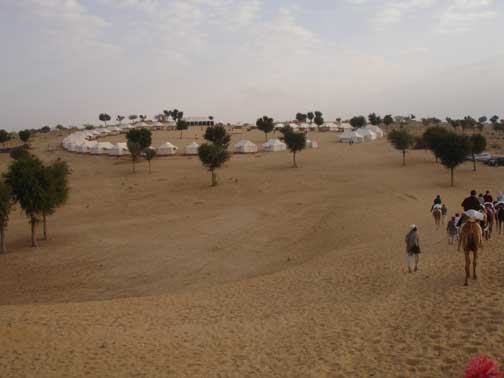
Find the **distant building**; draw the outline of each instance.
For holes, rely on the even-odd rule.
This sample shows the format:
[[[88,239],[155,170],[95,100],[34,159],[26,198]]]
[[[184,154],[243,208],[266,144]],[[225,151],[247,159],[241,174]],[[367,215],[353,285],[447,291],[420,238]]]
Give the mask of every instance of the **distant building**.
[[[183,120],[187,122],[188,126],[214,126],[214,120],[209,118],[210,117],[184,117]]]

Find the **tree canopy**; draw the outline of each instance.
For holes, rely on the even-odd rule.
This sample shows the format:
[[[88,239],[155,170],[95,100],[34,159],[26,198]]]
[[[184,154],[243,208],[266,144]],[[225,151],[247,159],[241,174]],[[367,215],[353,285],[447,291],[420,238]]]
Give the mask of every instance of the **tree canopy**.
[[[20,130],[18,134],[22,142],[27,143],[31,136],[31,134],[30,130]]]
[[[369,113],[368,119],[370,124],[373,125],[377,126],[381,124],[382,121],[380,116],[379,116],[375,113],[371,113],[370,115]]]
[[[105,126],[107,122],[111,120],[111,116],[109,114],[105,113],[100,113],[99,116],[99,120],[105,123]]]
[[[363,116],[355,116],[349,120],[352,127],[357,128],[361,128],[367,125],[366,118]]]
[[[453,187],[454,183],[453,177],[454,175],[454,169],[465,161],[466,157],[471,153],[471,143],[469,138],[464,135],[458,135],[454,133],[449,133],[441,139],[441,143],[438,147],[438,152],[439,158],[442,164],[451,171],[451,184]]]
[[[211,142],[214,144],[221,145],[227,147],[229,144],[231,139],[224,126],[218,125],[214,125],[216,126],[211,126],[207,128],[205,132],[204,137],[207,141]]]
[[[152,131],[146,128],[140,128],[138,129],[132,129],[127,132],[126,137],[127,141],[129,142],[133,142],[138,144],[140,148],[140,150],[142,150],[150,146],[152,142]]]
[[[296,116],[296,120],[299,122],[306,122],[307,118],[307,114],[301,113],[297,113]]]
[[[315,116],[313,112],[308,112],[307,115],[307,117],[310,123],[311,124]]]
[[[263,132],[265,133],[265,137],[267,140],[267,134],[274,130],[274,119],[269,117],[265,115],[266,116],[260,117],[262,118],[257,119],[256,124],[257,128]]]
[[[185,120],[181,119],[178,119],[176,123],[176,129],[180,131],[180,140],[182,137],[183,130],[187,130],[188,128],[188,124]]]
[[[283,140],[287,146],[287,147],[293,154],[293,167],[297,167],[296,157],[296,153],[303,150],[306,146],[306,137],[304,133],[295,132],[289,127],[285,127],[281,130],[283,135]]]
[[[3,144],[10,140],[11,138],[10,134],[5,130],[4,129],[0,129],[0,143]]]
[[[403,166],[407,165],[405,159],[406,150],[410,149],[415,143],[415,138],[405,129],[399,129],[397,130],[393,130],[388,134],[388,138],[392,145],[398,150],[402,151],[403,159]]]
[[[439,147],[442,141],[443,137],[449,133],[449,131],[443,127],[435,126],[436,127],[431,127],[426,130],[423,135],[423,139],[428,148],[432,151],[435,156],[437,161],[439,157],[438,152]]]
[[[391,114],[388,114],[384,116],[383,123],[388,126],[394,122],[394,120]]]
[[[0,253],[6,253],[6,247],[5,232],[8,224],[9,216],[13,203],[11,187],[6,183],[4,181],[0,181]]]

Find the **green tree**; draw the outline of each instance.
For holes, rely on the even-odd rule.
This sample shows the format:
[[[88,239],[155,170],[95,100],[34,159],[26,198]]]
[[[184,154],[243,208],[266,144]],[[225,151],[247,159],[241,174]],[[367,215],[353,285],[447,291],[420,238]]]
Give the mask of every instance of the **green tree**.
[[[14,160],[18,160],[31,157],[31,156],[26,145],[22,145],[12,149],[10,152],[10,157]]]
[[[486,139],[483,135],[479,134],[475,134],[470,137],[470,139],[471,151],[473,163],[473,170],[476,171],[476,160],[475,155],[483,153],[487,145],[487,143]]]
[[[107,122],[111,120],[110,114],[109,116],[107,113],[100,113],[99,118],[100,121],[104,122],[105,126],[107,125]]]
[[[56,124],[56,129],[59,130],[64,130],[65,128],[63,125],[59,124],[57,126]]]
[[[132,114],[134,115],[129,115],[128,118],[130,121],[135,122],[138,117],[139,116]]]
[[[475,119],[470,116],[466,116],[463,120],[460,121],[461,126],[464,131],[467,130],[471,130],[474,132],[476,128],[477,121]]]
[[[290,127],[286,127],[281,130],[282,134],[283,132],[283,136],[282,140],[286,143],[287,147],[293,154],[293,167],[297,169],[296,154],[301,151],[306,147],[306,137],[304,133],[300,133],[293,131]]]
[[[367,125],[366,118],[363,116],[355,116],[349,120],[352,127],[357,128],[361,128]]]
[[[119,124],[123,123],[121,122],[126,118],[123,116],[119,115],[116,117],[116,121],[120,123]]]
[[[188,128],[188,124],[185,120],[181,119],[178,119],[176,125],[176,129],[180,131],[180,137],[178,138],[182,139],[182,136],[183,130],[187,130]]]
[[[431,150],[435,157],[437,162],[439,158],[438,151],[439,146],[442,142],[443,138],[450,132],[443,127],[435,126],[436,127],[431,127],[426,130],[423,135],[423,140],[427,147]]]
[[[40,130],[41,133],[49,133],[51,130],[49,126],[43,126]]]
[[[315,124],[319,127],[323,125],[325,121],[324,122],[324,118],[321,116],[315,116],[314,121]]]
[[[382,121],[380,116],[376,115],[376,113],[370,113],[368,117],[369,123],[372,125],[379,126]]]
[[[224,126],[218,125],[214,126],[211,126],[206,129],[204,136],[205,139],[210,142],[214,144],[224,146],[227,148],[229,144],[231,139]]]
[[[168,120],[172,115],[172,111],[164,110],[163,109],[163,113],[165,117],[165,120]]]
[[[217,186],[217,176],[215,170],[221,167],[230,157],[230,155],[225,146],[217,144],[209,143],[203,143],[198,149],[198,154],[199,158],[202,163],[211,173],[211,186]]]
[[[308,112],[307,115],[307,117],[309,121],[310,125],[311,125],[315,116],[313,112]]]
[[[176,109],[175,109],[171,111],[171,116],[174,122],[175,121],[179,118],[179,111]]]
[[[481,118],[480,116],[478,120],[480,124],[483,124],[487,122],[488,118],[486,116],[482,116]]]
[[[5,233],[7,228],[9,217],[10,212],[13,204],[13,200],[11,187],[7,184],[1,180],[0,185],[0,254],[7,252],[6,245],[6,238]]]
[[[393,117],[391,116],[393,115],[388,114],[384,116],[383,123],[387,126],[391,125],[394,121]]]
[[[149,175],[151,172],[151,160],[153,160],[156,155],[156,151],[154,148],[148,147],[143,150],[145,157],[148,162]]]
[[[128,140],[127,145],[128,149],[130,152],[132,159],[132,170],[134,174],[136,170],[136,169],[135,165],[139,158],[142,151],[142,148],[140,144],[131,140]]]
[[[450,169],[451,175],[451,186],[454,186],[454,171],[456,167],[464,162],[467,156],[471,151],[471,144],[469,138],[464,135],[458,135],[454,133],[449,133],[443,137],[442,141],[438,148],[437,154],[438,154],[442,164],[447,168]]]
[[[140,150],[142,150],[152,145],[152,131],[146,128],[140,128],[138,129],[132,129],[127,132],[126,137],[127,141],[130,142],[130,141],[136,143],[140,146]]]
[[[415,143],[415,138],[405,129],[401,129],[397,130],[393,130],[388,134],[388,138],[392,145],[398,150],[402,151],[403,159],[403,166],[407,165],[406,164],[406,160],[405,158],[406,154],[406,150],[410,149]]]
[[[490,118],[490,122],[494,125],[496,125],[499,119],[499,116],[495,115]]]
[[[141,121],[141,122],[145,122],[146,118],[147,120],[147,115],[139,115],[139,117]]]
[[[296,120],[301,123],[302,122],[306,122],[307,118],[307,114],[299,113],[297,113],[296,116]]]
[[[267,136],[274,128],[274,119],[267,116],[263,116],[262,118],[257,119],[256,124],[257,128],[260,130],[265,133],[265,138],[267,142]]]
[[[9,141],[11,138],[10,134],[5,130],[4,129],[0,129],[0,143],[1,143],[3,147],[5,147],[5,143]]]
[[[29,140],[31,136],[31,132],[28,130],[23,130],[18,133],[20,140],[26,144]]]
[[[44,180],[45,184],[45,189],[44,202],[42,210],[43,232],[43,239],[47,241],[47,216],[53,215],[58,208],[65,204],[68,198],[69,190],[68,181],[68,177],[70,173],[70,170],[66,162],[59,159],[50,165],[45,167],[45,176]]]
[[[30,220],[31,230],[31,237],[32,247],[37,247],[36,236],[36,224],[40,221],[40,217],[44,208],[47,187],[46,182],[45,168],[42,162],[38,158],[31,156],[30,158],[18,160],[11,163],[5,176],[7,184],[11,187],[14,198],[20,205],[27,216]]]

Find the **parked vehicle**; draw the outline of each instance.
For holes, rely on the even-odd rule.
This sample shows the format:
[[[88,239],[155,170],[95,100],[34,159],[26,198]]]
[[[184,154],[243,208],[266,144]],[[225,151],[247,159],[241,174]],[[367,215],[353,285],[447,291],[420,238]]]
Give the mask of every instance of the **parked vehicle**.
[[[490,166],[504,166],[504,157],[493,157],[493,158],[486,160],[484,163]]]
[[[489,153],[482,153],[474,156],[474,159],[479,162],[484,162],[492,158],[492,155]],[[473,160],[473,156],[471,155],[466,156],[466,158],[467,161],[471,161]]]

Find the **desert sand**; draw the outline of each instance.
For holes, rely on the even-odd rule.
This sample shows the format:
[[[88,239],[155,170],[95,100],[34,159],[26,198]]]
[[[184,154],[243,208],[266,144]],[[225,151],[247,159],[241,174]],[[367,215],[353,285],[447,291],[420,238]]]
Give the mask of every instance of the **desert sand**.
[[[38,135],[32,142],[35,153],[45,160],[64,158],[72,168],[70,200],[49,219],[49,239],[36,249],[30,248],[28,221],[18,208],[13,212],[7,233],[9,253],[0,256],[0,377],[220,377],[460,377],[470,357],[484,353],[504,364],[504,290],[503,235],[486,244],[478,262],[479,279],[464,287],[464,256],[448,244],[445,230],[436,231],[429,211],[434,195],[440,194],[451,212],[460,211],[459,205],[470,189],[504,191],[504,168],[479,167],[475,174],[469,162],[456,171],[456,188],[449,187],[449,171],[436,164],[431,154],[420,150],[407,154],[407,167],[401,167],[401,155],[384,140],[352,146],[337,143],[335,133],[312,133],[308,136],[320,142],[320,149],[303,151],[298,158],[299,169],[293,169],[289,152],[234,156],[219,173],[220,186],[211,189],[209,176],[196,157],[164,157],[153,160],[151,175],[143,161],[133,175],[128,158],[84,156],[61,151],[47,152],[47,144],[60,141],[64,134]],[[405,267],[404,237],[411,223],[418,224],[422,247],[419,273],[407,274]],[[202,135],[201,130],[190,130],[179,140],[179,132],[155,132],[154,146],[169,140],[180,148]],[[264,140],[263,133],[241,131],[232,136],[234,141],[244,137],[261,144]],[[0,165],[4,172],[10,158],[0,155]],[[116,141],[124,139],[120,136],[106,139]]]

